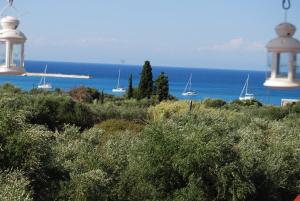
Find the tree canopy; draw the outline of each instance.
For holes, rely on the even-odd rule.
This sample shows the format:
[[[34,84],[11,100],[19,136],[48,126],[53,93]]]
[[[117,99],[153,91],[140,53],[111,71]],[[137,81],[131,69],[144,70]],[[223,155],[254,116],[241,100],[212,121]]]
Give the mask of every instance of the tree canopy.
[[[153,78],[152,69],[151,65],[149,61],[145,61],[145,63],[142,70],[140,78],[139,88],[139,92],[140,98],[149,98],[152,96],[153,90]]]

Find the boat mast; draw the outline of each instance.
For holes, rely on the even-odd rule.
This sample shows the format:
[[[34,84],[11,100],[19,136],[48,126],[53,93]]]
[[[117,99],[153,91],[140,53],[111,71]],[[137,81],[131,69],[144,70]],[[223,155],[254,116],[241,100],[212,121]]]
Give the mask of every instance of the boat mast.
[[[119,88],[120,76],[120,70],[119,68],[119,73],[118,77],[117,88]]]
[[[247,85],[247,80],[246,83],[245,83],[241,92],[240,97],[242,97],[244,92]]]
[[[189,87],[189,91],[191,91],[192,85],[192,73],[190,76],[189,85],[190,83]]]
[[[47,67],[47,65],[46,65],[44,73],[44,86],[46,83],[46,79],[45,81],[46,77]]]
[[[186,93],[188,88],[189,87],[192,74],[191,75],[189,79],[183,92],[184,93]]]
[[[249,79],[249,73],[246,81],[246,91],[245,95],[248,95],[248,91]]]
[[[45,85],[46,83],[45,79],[46,75],[45,77],[47,69],[47,64],[44,70],[44,75],[41,79],[39,85]]]

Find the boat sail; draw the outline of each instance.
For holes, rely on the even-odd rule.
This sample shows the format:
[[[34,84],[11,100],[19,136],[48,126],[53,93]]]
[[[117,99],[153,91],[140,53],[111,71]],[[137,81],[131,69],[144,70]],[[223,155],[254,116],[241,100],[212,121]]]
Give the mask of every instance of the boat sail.
[[[112,92],[117,93],[125,93],[126,91],[127,90],[121,87],[120,86],[120,73],[121,73],[119,68],[119,73],[118,77],[117,86],[116,88],[112,89]]]
[[[250,77],[248,73],[248,76],[243,88],[240,95],[239,100],[243,101],[250,100],[254,100],[255,98],[254,94],[248,93],[249,79]]]
[[[186,86],[182,94],[184,96],[196,96],[197,94],[197,92],[191,89],[192,87],[192,74],[191,74]]]
[[[46,82],[46,76],[47,68],[47,64],[44,71],[44,76],[42,77],[38,86],[38,89],[43,89],[45,90],[52,89],[52,85],[51,84]]]

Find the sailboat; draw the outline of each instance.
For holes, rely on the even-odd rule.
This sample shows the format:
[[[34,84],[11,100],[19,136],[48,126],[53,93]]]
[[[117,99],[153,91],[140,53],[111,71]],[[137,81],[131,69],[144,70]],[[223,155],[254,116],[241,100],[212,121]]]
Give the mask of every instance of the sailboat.
[[[120,86],[120,70],[119,68],[119,72],[117,86],[116,88],[112,89],[112,92],[117,93],[125,93],[126,91],[127,90],[121,87]]]
[[[255,98],[254,94],[252,94],[248,93],[249,77],[250,77],[248,73],[248,76],[244,86],[242,90],[240,95],[239,100],[243,101],[248,100],[254,100]]]
[[[192,90],[191,87],[192,89],[192,74],[191,74],[186,86],[182,94],[184,96],[193,96],[197,95],[197,92]]]
[[[38,89],[42,89],[47,90],[48,89],[52,89],[52,85],[51,84],[46,82],[46,75],[45,77],[47,69],[47,64],[44,71],[44,76],[42,77],[38,86]]]

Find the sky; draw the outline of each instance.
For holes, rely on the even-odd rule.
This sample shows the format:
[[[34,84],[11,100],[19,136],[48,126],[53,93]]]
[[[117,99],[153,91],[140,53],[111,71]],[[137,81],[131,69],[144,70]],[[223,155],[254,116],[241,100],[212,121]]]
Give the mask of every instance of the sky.
[[[26,46],[26,59],[31,60],[84,62],[93,63],[107,63],[120,64],[122,59],[127,64],[142,64],[146,60],[150,60],[152,65],[163,66],[197,67],[212,68],[243,69],[264,70],[266,65],[266,54],[265,45],[276,36],[274,30],[275,26],[284,20],[284,13],[281,6],[283,0],[150,0],[25,0],[14,0],[14,5],[18,11],[9,9],[5,14],[19,16],[21,23],[19,29],[25,33],[28,39]],[[300,28],[300,0],[291,0],[292,7],[288,14],[288,21]],[[0,0],[2,8],[6,0]],[[294,37],[300,38],[298,31]]]

